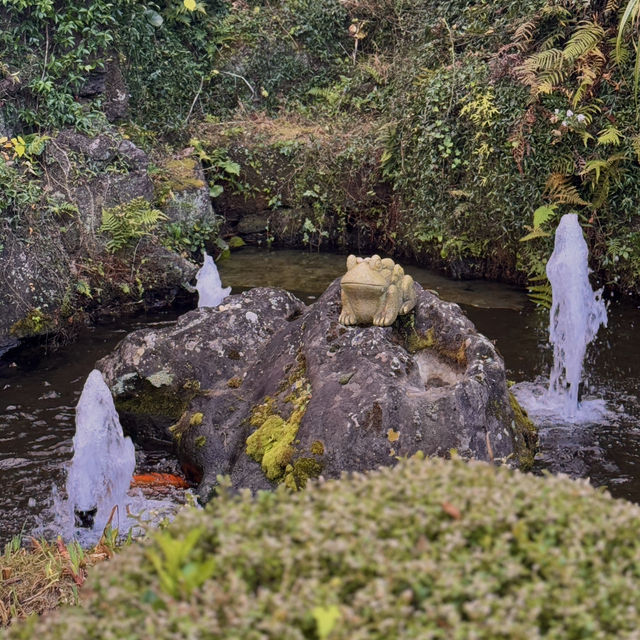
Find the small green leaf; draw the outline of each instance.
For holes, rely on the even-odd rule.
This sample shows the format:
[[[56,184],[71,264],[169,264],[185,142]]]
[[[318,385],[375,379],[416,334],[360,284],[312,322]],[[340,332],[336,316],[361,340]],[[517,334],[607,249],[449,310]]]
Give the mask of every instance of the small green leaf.
[[[316,607],[312,610],[312,614],[316,622],[317,628],[317,633],[319,640],[325,640],[329,637],[337,622],[341,619],[341,614],[339,609],[335,604],[327,607]]]
[[[91,299],[93,298],[89,284],[85,281],[79,281],[76,285],[77,292]]]
[[[240,175],[240,165],[237,163],[230,160],[226,160],[219,163],[219,166],[227,173],[234,175]]]
[[[194,0],[183,0],[183,3],[186,8],[190,11],[195,11],[196,7],[196,1]]]
[[[212,185],[209,190],[209,196],[213,198],[217,197],[223,193],[224,189],[222,185]]]

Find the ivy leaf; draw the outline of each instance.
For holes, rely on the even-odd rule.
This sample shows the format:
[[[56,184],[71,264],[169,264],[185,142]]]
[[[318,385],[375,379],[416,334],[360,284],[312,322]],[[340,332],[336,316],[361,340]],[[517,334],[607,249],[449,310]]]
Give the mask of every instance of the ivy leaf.
[[[192,12],[195,11],[196,7],[196,1],[194,0],[183,0],[184,5],[188,10]]]

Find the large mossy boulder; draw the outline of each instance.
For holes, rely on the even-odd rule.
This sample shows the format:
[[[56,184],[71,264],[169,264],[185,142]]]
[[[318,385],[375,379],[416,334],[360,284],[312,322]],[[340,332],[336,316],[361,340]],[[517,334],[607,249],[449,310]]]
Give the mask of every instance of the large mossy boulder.
[[[234,494],[224,491],[203,511],[189,510],[143,545],[134,545],[97,569],[81,606],[10,628],[6,638],[61,640],[71,637],[170,640],[193,638],[231,639],[386,640],[474,638],[480,640],[636,638],[640,619],[636,597],[640,586],[640,508],[565,477],[538,477],[483,463],[415,458],[393,468],[322,483],[293,495],[286,491]]]
[[[455,450],[465,457],[529,462],[536,434],[507,391],[504,366],[492,343],[478,332],[457,305],[444,302],[416,284],[417,303],[414,312],[399,319],[392,327],[345,327],[339,324],[341,288],[336,280],[313,306],[307,307],[283,290],[260,288],[229,298],[216,309],[197,309],[182,316],[175,327],[137,331],[122,341],[113,353],[98,363],[113,393],[124,426],[136,439],[175,442],[181,463],[200,483],[200,495],[207,500],[219,474],[229,474],[235,487],[270,488],[281,482],[294,489],[303,487],[311,476],[337,477],[342,471],[361,471],[393,463],[418,451],[444,456]]]

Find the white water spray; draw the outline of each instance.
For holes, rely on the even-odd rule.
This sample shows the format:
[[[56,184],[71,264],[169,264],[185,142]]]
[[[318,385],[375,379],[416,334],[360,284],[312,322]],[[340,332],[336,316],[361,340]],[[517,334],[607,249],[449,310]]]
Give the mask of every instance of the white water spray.
[[[229,295],[232,287],[222,288],[221,281],[217,268],[212,257],[205,252],[203,265],[198,272],[196,276],[197,281],[196,286],[199,296],[198,307],[214,307],[219,305],[225,297]]]
[[[592,399],[580,401],[579,391],[587,346],[595,337],[601,325],[607,326],[607,316],[605,304],[601,298],[602,290],[594,292],[589,282],[588,249],[576,214],[566,214],[561,219],[556,231],[554,249],[547,265],[547,273],[552,289],[552,306],[550,314],[549,341],[553,344],[554,360],[548,388],[542,388],[538,381],[520,383],[512,389],[517,398],[534,419],[544,422],[563,423],[594,423],[608,413],[604,399]]]
[[[588,249],[576,214],[567,214],[562,217],[556,232],[554,249],[546,269],[553,293],[550,320],[549,338],[554,347],[554,361],[547,395],[551,403],[560,409],[564,418],[571,419],[577,415],[579,404],[579,388],[587,345],[594,339],[601,324],[607,326],[607,316],[605,304],[601,298],[602,290],[593,291],[588,278]]]
[[[66,483],[69,509],[75,514],[76,524],[101,532],[108,521],[114,506],[118,507],[120,523],[125,519],[125,502],[135,467],[135,455],[134,446],[130,438],[124,436],[110,391],[99,371],[93,370],[88,376],[76,409],[76,431],[73,441],[74,453]]]

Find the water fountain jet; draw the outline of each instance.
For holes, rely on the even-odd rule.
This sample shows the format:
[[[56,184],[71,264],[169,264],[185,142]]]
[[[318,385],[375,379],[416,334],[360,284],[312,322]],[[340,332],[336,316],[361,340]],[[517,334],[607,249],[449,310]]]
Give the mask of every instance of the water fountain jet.
[[[211,256],[204,252],[204,262],[196,276],[196,289],[199,295],[198,307],[214,307],[219,305],[225,297],[229,295],[232,287],[222,288],[221,281],[217,268]]]
[[[579,409],[579,389],[587,346],[595,337],[601,325],[607,326],[607,315],[605,303],[601,298],[602,289],[594,292],[589,282],[588,249],[576,214],[567,214],[562,217],[556,231],[554,250],[545,269],[552,288],[552,306],[550,314],[549,339],[554,348],[554,360],[547,397],[551,404],[559,409],[563,418],[574,419]]]
[[[548,388],[541,393],[537,384],[522,383],[513,388],[517,398],[534,417],[570,423],[579,422],[591,422],[606,413],[604,400],[580,401],[579,393],[582,376],[584,358],[588,344],[594,339],[600,326],[607,326],[607,315],[605,303],[601,298],[602,289],[594,292],[589,281],[588,249],[576,214],[564,214],[556,230],[554,249],[546,268],[552,291],[552,305],[550,313],[549,340],[553,346],[554,358]]]
[[[76,409],[76,431],[73,441],[73,455],[66,482],[69,509],[73,511],[76,526],[102,531],[116,505],[120,514],[124,514],[126,509],[124,503],[132,478],[135,465],[135,455],[134,446],[130,438],[124,436],[109,388],[98,370],[93,370],[88,377]]]

